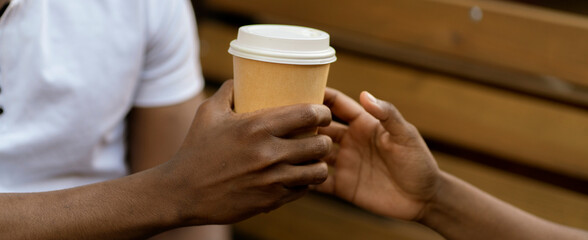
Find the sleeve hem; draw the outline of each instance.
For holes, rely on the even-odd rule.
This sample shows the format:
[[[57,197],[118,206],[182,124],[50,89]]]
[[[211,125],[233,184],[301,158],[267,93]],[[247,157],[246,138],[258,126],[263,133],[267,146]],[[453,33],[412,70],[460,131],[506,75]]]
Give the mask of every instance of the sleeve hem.
[[[188,100],[202,92],[203,88],[204,88],[204,84],[195,84],[190,87],[182,89],[184,91],[179,91],[172,95],[164,96],[157,98],[147,98],[142,100],[136,99],[133,105],[135,107],[157,107],[168,106],[178,104]]]

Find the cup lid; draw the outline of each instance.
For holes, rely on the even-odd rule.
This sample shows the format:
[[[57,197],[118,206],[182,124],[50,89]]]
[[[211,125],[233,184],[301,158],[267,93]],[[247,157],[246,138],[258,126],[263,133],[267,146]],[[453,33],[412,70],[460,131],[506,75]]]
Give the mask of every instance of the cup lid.
[[[259,61],[288,64],[301,65],[317,65],[331,63],[336,61],[335,50],[329,46],[329,36],[326,32],[311,28],[298,26],[269,24],[257,24],[239,27],[238,37],[230,43],[229,53],[235,56]]]

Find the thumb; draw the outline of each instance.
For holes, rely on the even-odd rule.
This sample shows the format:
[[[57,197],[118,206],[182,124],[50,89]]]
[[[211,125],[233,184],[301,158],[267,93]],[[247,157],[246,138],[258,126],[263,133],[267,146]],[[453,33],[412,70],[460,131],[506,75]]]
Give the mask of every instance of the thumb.
[[[382,125],[388,132],[393,133],[393,135],[405,133],[407,131],[406,126],[406,122],[401,114],[394,105],[390,103],[376,98],[371,94],[364,90],[360,95],[360,102],[364,109],[373,116],[380,121]]]
[[[215,93],[215,94],[208,99],[209,103],[213,107],[217,109],[231,109],[233,105],[233,80],[228,80],[223,83],[223,84]]]

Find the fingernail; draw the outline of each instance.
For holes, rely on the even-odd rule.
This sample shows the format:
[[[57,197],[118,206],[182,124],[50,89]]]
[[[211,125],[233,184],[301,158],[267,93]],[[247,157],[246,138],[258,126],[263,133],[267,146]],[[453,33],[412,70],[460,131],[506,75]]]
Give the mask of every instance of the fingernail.
[[[378,103],[378,101],[373,95],[368,92],[366,92],[367,96],[370,101],[374,103]]]

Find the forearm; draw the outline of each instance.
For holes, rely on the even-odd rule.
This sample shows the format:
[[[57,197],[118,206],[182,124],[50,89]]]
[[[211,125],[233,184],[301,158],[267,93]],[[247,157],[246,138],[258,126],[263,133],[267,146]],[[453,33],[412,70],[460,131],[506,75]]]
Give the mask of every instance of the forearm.
[[[185,102],[171,106],[152,108],[134,108],[129,119],[129,157],[130,169],[133,173],[142,171],[156,166],[165,162],[173,156],[180,146],[189,128],[197,108],[204,100],[204,94],[201,94]],[[163,233],[149,240],[170,239],[178,240],[185,239],[230,239],[230,230],[228,226],[197,226],[195,227],[176,229],[170,232]]]
[[[178,150],[182,143],[191,124],[195,113],[199,105],[204,101],[205,97],[202,93],[193,98],[181,103],[175,105],[149,108],[133,108],[129,115],[128,122],[128,153],[130,169],[133,173],[148,169],[168,161]]]
[[[169,229],[177,224],[175,205],[171,200],[160,197],[166,195],[159,192],[145,191],[147,189],[169,189],[169,186],[161,186],[166,182],[139,175],[134,175],[124,178],[65,190],[37,193],[20,193],[0,194],[0,239],[133,239],[144,238],[165,230]]]
[[[439,192],[432,203],[428,205],[426,212],[420,222],[432,228],[448,239],[458,240],[463,239],[538,239],[584,239],[588,238],[588,233],[578,230],[552,223],[534,216],[497,199],[486,193],[446,173],[441,173],[442,184]]]

